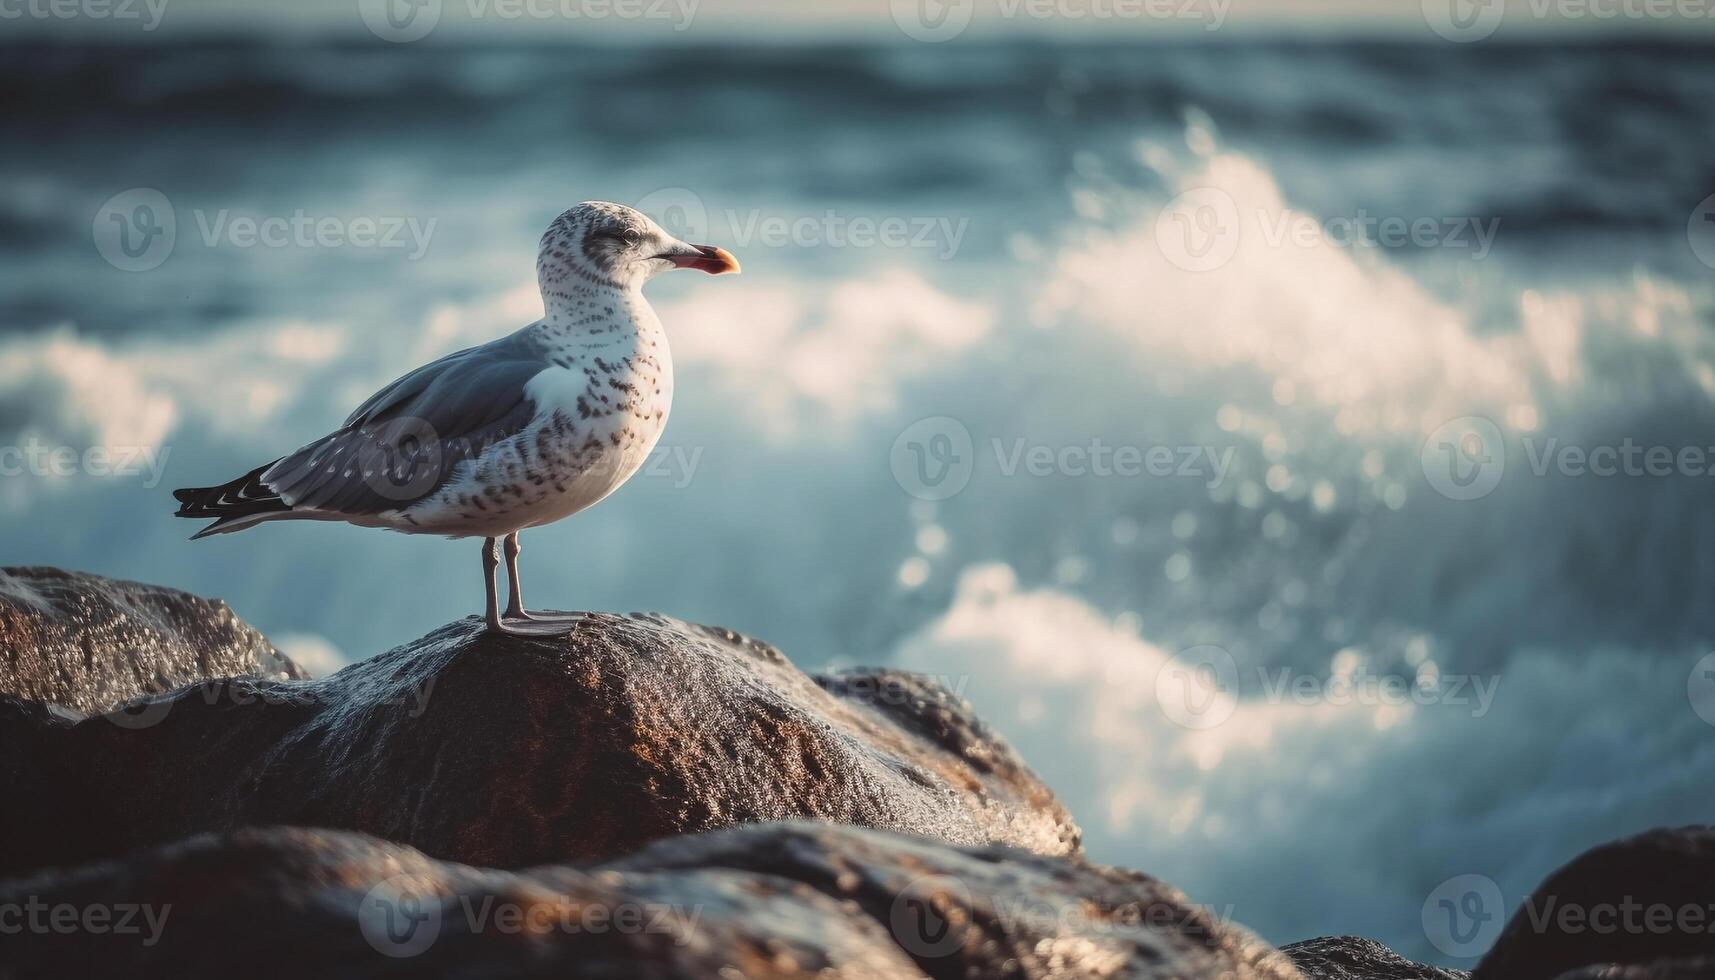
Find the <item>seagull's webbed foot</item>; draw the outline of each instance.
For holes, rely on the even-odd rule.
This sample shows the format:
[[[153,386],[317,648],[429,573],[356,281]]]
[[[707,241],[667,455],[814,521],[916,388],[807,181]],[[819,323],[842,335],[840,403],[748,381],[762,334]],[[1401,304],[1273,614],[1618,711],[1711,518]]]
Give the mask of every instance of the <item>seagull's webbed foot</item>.
[[[541,611],[531,612],[518,607],[509,607],[502,616],[503,621],[511,621],[527,623],[573,623],[583,619],[584,615],[580,613]]]
[[[515,636],[546,637],[561,637],[569,635],[576,628],[577,620],[568,618],[563,620],[515,619],[501,619],[487,623],[487,632]]]

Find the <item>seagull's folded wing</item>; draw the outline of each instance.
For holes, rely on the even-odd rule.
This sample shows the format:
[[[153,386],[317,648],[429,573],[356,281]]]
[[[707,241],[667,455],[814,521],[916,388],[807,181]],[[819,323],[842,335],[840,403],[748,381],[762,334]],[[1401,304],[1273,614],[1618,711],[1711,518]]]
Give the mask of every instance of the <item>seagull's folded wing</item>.
[[[370,398],[336,431],[279,460],[263,474],[262,480],[295,510],[312,510],[351,517],[374,515],[403,508],[437,491],[460,465],[481,455],[488,447],[523,430],[536,414],[536,407],[526,393],[527,382],[549,365],[517,334],[490,344],[459,351],[403,376]]]

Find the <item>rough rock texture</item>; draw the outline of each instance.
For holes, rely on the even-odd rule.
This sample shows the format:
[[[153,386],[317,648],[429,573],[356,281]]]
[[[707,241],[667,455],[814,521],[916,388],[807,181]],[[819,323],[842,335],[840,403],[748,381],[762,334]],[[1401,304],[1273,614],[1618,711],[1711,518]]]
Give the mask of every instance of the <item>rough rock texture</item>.
[[[1703,826],[1653,831],[1594,848],[1564,866],[1539,885],[1507,925],[1473,975],[1479,980],[1549,980],[1580,967],[1605,964],[1640,965],[1662,960],[1715,957],[1715,827]]]
[[[388,976],[392,975],[686,977],[1127,977],[1198,980],[1715,980],[1715,827],[1656,831],[1586,852],[1538,887],[1473,976],[1410,962],[1368,939],[1332,936],[1274,950],[1147,876],[1084,864],[1074,823],[1047,789],[962,701],[921,676],[883,670],[807,677],[767,644],[657,616],[587,615],[566,638],[492,637],[471,619],[314,682],[220,604],[162,589],[43,569],[0,572],[0,878],[0,908],[0,978],[82,976]]]
[[[1471,975],[1465,972],[1442,969],[1404,959],[1385,946],[1372,940],[1351,936],[1317,938],[1283,946],[1282,951],[1288,955],[1308,980],[1465,980]]]
[[[88,976],[366,977],[424,975],[472,977],[791,978],[1131,977],[1150,980],[1297,980],[1289,959],[1243,930],[1210,917],[1170,887],[1142,875],[996,847],[964,848],[881,832],[822,824],[765,824],[666,841],[606,864],[504,873],[435,861],[411,849],[348,832],[269,828],[194,839],[101,865],[0,884],[0,903],[38,902],[38,907],[133,909],[129,930],[28,931],[8,940],[10,965],[18,978]]]
[[[308,676],[221,602],[165,588],[43,567],[0,568],[0,692],[28,699],[53,702],[87,713],[101,712],[140,695],[159,693],[207,679],[234,676],[301,678]]]
[[[19,805],[0,808],[0,874],[95,859],[197,833],[267,823],[356,829],[421,849],[439,858],[499,867],[611,857],[658,838],[759,821],[808,818],[915,833],[958,844],[1006,843],[1049,855],[1077,853],[1079,832],[1059,803],[1013,752],[943,688],[910,674],[853,672],[812,680],[763,642],[656,616],[591,614],[563,639],[488,636],[473,618],[324,678],[298,682],[241,679],[206,683],[128,705],[127,710],[65,726],[20,711],[0,711],[0,738],[31,744],[21,782],[45,778],[53,790],[17,794]]]

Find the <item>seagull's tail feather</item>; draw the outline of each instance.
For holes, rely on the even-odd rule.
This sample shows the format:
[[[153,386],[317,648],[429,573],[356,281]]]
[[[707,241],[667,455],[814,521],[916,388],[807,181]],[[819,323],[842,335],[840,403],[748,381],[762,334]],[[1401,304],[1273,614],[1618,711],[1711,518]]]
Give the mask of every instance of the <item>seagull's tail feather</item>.
[[[215,534],[237,531],[259,522],[284,516],[293,510],[262,478],[273,463],[268,463],[228,483],[213,487],[177,489],[173,494],[181,505],[175,516],[196,519],[215,518],[214,522],[192,536],[192,540]]]

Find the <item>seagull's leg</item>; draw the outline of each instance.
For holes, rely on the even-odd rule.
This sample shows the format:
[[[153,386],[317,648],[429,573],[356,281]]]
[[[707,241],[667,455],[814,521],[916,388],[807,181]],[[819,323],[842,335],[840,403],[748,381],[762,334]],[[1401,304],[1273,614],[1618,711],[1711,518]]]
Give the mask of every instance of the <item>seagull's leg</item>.
[[[510,599],[504,614],[506,618],[529,620],[535,619],[524,608],[522,601],[518,560],[521,550],[518,532],[514,531],[504,538],[504,551],[509,581]]]
[[[486,596],[486,622],[488,630],[494,632],[511,632],[502,623],[500,618],[495,578],[495,573],[499,560],[497,542],[495,538],[489,537],[484,540],[482,558]]]
[[[522,549],[516,530],[504,538],[504,552],[509,577],[510,599],[504,617],[511,620],[521,621],[525,624],[540,624],[543,629],[549,631],[548,635],[556,635],[566,623],[576,623],[582,616],[552,613],[531,614],[524,608],[521,595],[518,559]],[[515,628],[512,632],[521,631]]]

